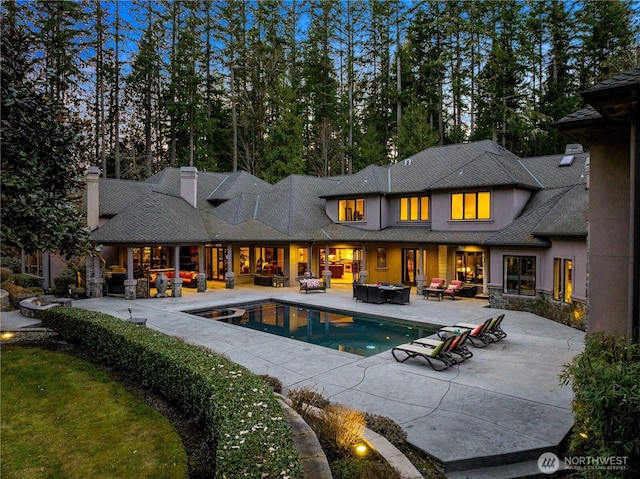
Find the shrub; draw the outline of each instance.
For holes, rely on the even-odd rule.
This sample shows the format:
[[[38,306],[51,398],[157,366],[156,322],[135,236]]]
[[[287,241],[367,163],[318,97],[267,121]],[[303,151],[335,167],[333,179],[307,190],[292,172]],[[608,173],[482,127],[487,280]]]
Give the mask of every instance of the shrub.
[[[24,274],[13,274],[13,282],[18,285],[27,288],[36,287],[42,289],[43,285],[43,281],[40,277]]]
[[[53,291],[55,295],[60,296],[64,296],[69,295],[71,290],[73,294],[77,286],[77,273],[71,269],[64,269],[60,271],[61,276],[53,278],[54,286]]]
[[[347,458],[336,461],[331,464],[331,471],[334,479],[351,479],[356,478],[379,479],[388,479],[400,477],[395,469],[385,462],[377,462],[353,458]]]
[[[15,307],[19,306],[20,301],[32,297],[40,296],[45,292],[40,288],[25,288],[21,286],[17,285],[13,283],[7,283],[2,286],[8,293],[11,304]]]
[[[293,409],[304,416],[308,415],[311,408],[316,408],[323,409],[331,403],[319,393],[307,387],[303,388],[298,388],[289,390],[287,396],[291,401]]]
[[[13,273],[12,269],[2,266],[4,267],[0,267],[0,283],[4,283],[9,281],[12,279]]]
[[[22,261],[21,263],[21,258],[17,257],[2,256],[0,259],[0,266],[8,268],[13,272],[17,273],[21,271]]]
[[[261,378],[271,386],[274,391],[275,392],[279,394],[282,392],[282,385],[281,381],[277,378],[266,374],[262,375],[260,375]]]
[[[393,420],[387,417],[373,414],[365,413],[365,417],[367,428],[385,437],[390,442],[396,446],[402,446],[406,442],[407,434],[405,430]]]
[[[105,314],[74,308],[54,308],[43,314],[43,324],[59,333],[65,340],[79,345],[93,360],[126,373],[143,385],[157,390],[183,410],[193,421],[201,425],[216,451],[216,477],[285,477],[297,478],[303,475],[289,427],[283,412],[271,390],[264,381],[243,367],[207,350],[193,346],[151,329],[143,328]]]
[[[575,426],[570,438],[569,454],[593,457],[627,456],[636,459],[623,471],[590,471],[596,475],[600,472],[606,473],[608,477],[638,477],[640,452],[640,384],[637,380],[640,376],[640,344],[633,343],[628,340],[599,334],[591,334],[586,337],[584,352],[576,356],[564,369],[561,378],[565,385],[571,384],[574,393],[573,408],[575,419]]]

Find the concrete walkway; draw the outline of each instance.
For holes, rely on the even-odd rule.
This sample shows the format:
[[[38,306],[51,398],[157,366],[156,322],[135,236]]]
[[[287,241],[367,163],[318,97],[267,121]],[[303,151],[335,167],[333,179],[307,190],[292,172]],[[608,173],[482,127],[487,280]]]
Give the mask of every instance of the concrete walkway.
[[[573,425],[571,389],[560,386],[558,377],[564,365],[582,350],[584,333],[529,313],[491,309],[483,299],[425,300],[412,293],[410,305],[355,303],[350,285],[335,285],[325,293],[299,293],[297,288],[272,288],[240,285],[231,290],[217,288],[201,294],[185,288],[183,298],[157,298],[128,301],[112,297],[74,301],[73,306],[107,313],[124,319],[129,317],[129,307],[134,317],[146,317],[148,327],[219,352],[256,373],[278,377],[286,388],[311,387],[333,402],[371,413],[390,417],[408,431],[408,441],[436,458],[450,478],[518,477],[537,471],[537,458],[543,451],[554,451]],[[506,314],[502,328],[509,334],[505,340],[481,349],[471,347],[474,357],[460,365],[441,372],[434,371],[422,361],[396,362],[389,351],[367,358],[187,314],[182,311],[273,298],[447,326],[460,321],[479,323],[502,312]],[[9,327],[3,313],[2,330]]]

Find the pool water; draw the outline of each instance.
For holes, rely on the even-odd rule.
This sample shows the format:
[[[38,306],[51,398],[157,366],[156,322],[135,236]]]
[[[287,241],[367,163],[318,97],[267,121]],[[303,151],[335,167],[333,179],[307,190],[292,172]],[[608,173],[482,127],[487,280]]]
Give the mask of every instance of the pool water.
[[[303,305],[290,304],[279,302],[264,302],[259,303],[229,306],[205,311],[191,311],[192,314],[217,320],[223,320],[236,325],[363,356],[368,357],[390,349],[400,344],[406,343],[418,338],[432,335],[438,330],[438,326],[427,324],[418,324],[386,318],[376,318],[357,315],[357,313],[314,308]],[[232,310],[243,314],[226,314]]]

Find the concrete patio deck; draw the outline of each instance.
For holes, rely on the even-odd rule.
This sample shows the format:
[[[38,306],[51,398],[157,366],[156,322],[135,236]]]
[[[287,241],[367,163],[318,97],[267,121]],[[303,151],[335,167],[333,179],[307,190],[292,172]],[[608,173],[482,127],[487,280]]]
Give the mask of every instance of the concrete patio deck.
[[[449,478],[520,477],[537,472],[537,459],[542,452],[555,450],[573,425],[571,388],[561,387],[558,377],[564,365],[583,349],[584,333],[529,313],[487,308],[486,300],[466,299],[437,301],[423,299],[414,293],[409,305],[355,303],[350,285],[335,285],[325,293],[299,293],[298,287],[276,288],[237,285],[234,289],[215,288],[201,294],[185,288],[183,298],[154,298],[129,301],[112,297],[74,301],[74,307],[100,311],[125,319],[131,307],[133,317],[146,317],[148,327],[219,352],[256,373],[279,377],[284,388],[311,387],[333,402],[371,413],[389,417],[406,429],[409,442],[436,458]],[[182,311],[272,298],[440,325],[449,325],[461,321],[478,323],[503,311],[506,315],[502,328],[509,334],[505,340],[482,349],[472,348],[473,359],[442,372],[435,372],[422,361],[395,362],[389,350],[367,358],[187,314]],[[11,320],[3,313],[2,330],[11,330]]]

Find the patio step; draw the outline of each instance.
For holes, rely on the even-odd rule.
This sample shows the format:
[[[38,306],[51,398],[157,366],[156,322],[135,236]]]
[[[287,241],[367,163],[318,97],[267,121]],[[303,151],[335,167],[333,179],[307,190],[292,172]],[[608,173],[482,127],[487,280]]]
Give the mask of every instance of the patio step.
[[[565,469],[561,461],[558,471],[551,475],[544,473],[539,469],[537,459],[528,461],[498,466],[487,467],[444,473],[448,479],[509,479],[522,478],[539,479],[553,477],[562,477],[571,471]]]

